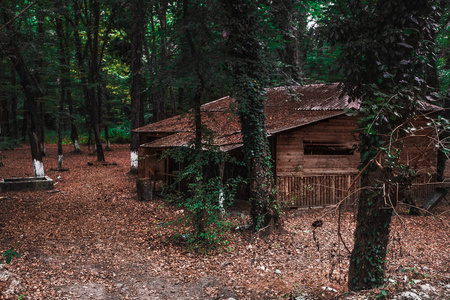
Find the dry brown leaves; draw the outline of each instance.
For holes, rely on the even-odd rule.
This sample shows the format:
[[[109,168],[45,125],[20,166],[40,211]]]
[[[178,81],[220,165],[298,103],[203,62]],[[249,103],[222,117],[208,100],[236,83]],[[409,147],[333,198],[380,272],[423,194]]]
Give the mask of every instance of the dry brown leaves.
[[[183,241],[173,242],[174,233],[184,233],[184,224],[166,226],[162,224],[181,218],[185,212],[161,199],[146,203],[136,201],[135,176],[129,174],[129,145],[113,145],[111,152],[106,152],[107,164],[95,163],[96,156],[90,155],[86,146],[81,154],[73,153],[71,146],[65,146],[64,167],[70,170],[63,172],[55,170],[57,163],[56,146],[49,145],[47,155],[44,159],[46,174],[55,181],[56,194],[45,191],[25,192],[10,192],[0,195],[0,252],[12,247],[22,256],[0,269],[0,299],[16,299],[21,295],[26,299],[229,299],[277,299],[289,296],[307,294],[317,299],[346,298],[346,276],[349,255],[337,234],[337,211],[332,208],[289,211],[284,213],[282,231],[266,236],[261,233],[231,230],[226,238],[230,243],[213,253],[201,254],[189,250]],[[447,201],[437,208],[438,215],[413,217],[402,214],[394,220],[387,267],[389,276],[403,283],[386,287],[389,293],[410,288],[409,281],[415,278],[431,284],[448,284],[450,275],[449,205]],[[29,147],[23,146],[14,150],[3,151],[5,166],[0,168],[0,178],[32,176],[32,167]],[[354,225],[354,212],[350,208],[341,214],[341,234],[346,245],[351,248]],[[249,218],[242,205],[232,210],[229,218],[233,225],[241,224]],[[316,228],[313,236],[313,221],[323,220],[323,226]],[[351,297],[374,294],[378,291],[368,291]],[[399,274],[399,266],[407,270]],[[403,282],[405,275],[409,283]]]

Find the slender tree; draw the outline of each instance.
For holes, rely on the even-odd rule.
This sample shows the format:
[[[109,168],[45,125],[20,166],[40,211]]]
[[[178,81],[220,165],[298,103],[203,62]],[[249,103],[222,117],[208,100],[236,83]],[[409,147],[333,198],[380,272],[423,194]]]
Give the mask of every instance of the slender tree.
[[[450,34],[449,30],[450,16],[450,3],[447,1],[440,1],[439,3],[442,14],[439,25],[440,37],[437,41],[439,41],[440,51],[439,55],[445,62],[440,71],[445,74],[450,68],[450,47],[448,43],[448,37]],[[434,64],[430,64],[433,66],[431,74],[431,82],[443,89],[444,89],[444,100],[441,106],[446,109],[442,113],[443,120],[450,120],[450,85],[445,86],[448,82],[448,78],[442,78],[445,84],[439,85],[438,76],[438,70],[436,60],[433,60]],[[446,163],[449,155],[447,150],[440,148],[438,153],[437,166],[437,177],[438,181],[445,181]],[[444,141],[445,148],[448,148],[448,140],[450,137],[450,133],[448,129],[441,131],[440,137],[441,141]],[[435,36],[436,32],[433,32],[433,36]]]
[[[95,147],[97,155],[97,161],[105,161],[103,149],[100,136],[100,117],[101,109],[99,93],[100,86],[100,71],[101,59],[99,59],[99,54],[100,50],[99,46],[100,40],[99,34],[100,28],[100,15],[101,13],[99,0],[89,0],[90,17],[92,21],[89,27],[88,33],[90,36],[90,41],[89,48],[90,52],[88,63],[89,66],[88,71],[88,96],[91,112],[90,118],[91,120],[91,127],[94,133]]]
[[[10,94],[11,100],[10,102],[11,106],[11,114],[10,118],[11,122],[11,127],[10,136],[14,139],[19,139],[19,134],[18,113],[18,98],[16,88],[16,74],[14,68],[11,68],[10,76],[11,80],[11,84],[12,86]]]
[[[60,88],[59,107],[57,117],[57,121],[56,128],[57,126],[58,143],[58,168],[61,169],[63,162],[63,152],[62,141],[63,121],[64,105],[66,101],[67,89],[67,76],[69,75],[68,66],[68,62],[66,56],[66,51],[64,43],[64,36],[63,20],[58,14],[55,19],[56,29],[57,34],[58,38],[59,49],[60,76],[59,81]]]
[[[142,67],[143,46],[146,20],[145,8],[144,1],[140,0],[131,1],[131,128],[132,130],[140,126],[140,104],[141,106],[143,72]],[[138,169],[138,150],[140,143],[138,133],[132,132],[131,137],[130,149],[131,153],[131,173],[137,173]]]
[[[70,37],[69,30],[70,22],[68,17],[69,13],[69,8],[65,7],[63,2],[53,2],[53,6],[55,17],[55,26],[58,39],[58,47],[60,66],[60,87],[61,99],[67,103],[69,111],[68,119],[67,120],[70,126],[70,136],[75,152],[80,152],[78,128],[74,120],[75,116],[74,104],[72,96],[72,91],[71,87],[72,85],[70,73],[71,63],[70,50]]]
[[[39,123],[37,119],[38,111],[38,103],[37,99],[44,94],[38,81],[34,75],[29,69],[25,61],[19,48],[11,38],[11,37],[15,36],[15,28],[11,22],[10,11],[3,6],[2,13],[3,17],[10,41],[8,51],[8,55],[11,60],[15,70],[18,76],[25,95],[25,104],[26,110],[28,135],[30,142],[33,165],[34,173],[35,177],[42,177],[45,175],[44,170],[44,166],[42,158],[42,150],[38,135],[38,130]]]
[[[278,50],[282,66],[281,70],[288,79],[288,81],[298,82],[300,78],[299,62],[297,48],[298,48],[297,33],[299,27],[304,25],[298,19],[298,24],[294,24],[294,14],[301,14],[296,6],[298,5],[297,1],[289,0],[276,0],[271,2],[271,11],[274,17],[274,22],[277,28],[277,32],[281,38],[281,46]]]

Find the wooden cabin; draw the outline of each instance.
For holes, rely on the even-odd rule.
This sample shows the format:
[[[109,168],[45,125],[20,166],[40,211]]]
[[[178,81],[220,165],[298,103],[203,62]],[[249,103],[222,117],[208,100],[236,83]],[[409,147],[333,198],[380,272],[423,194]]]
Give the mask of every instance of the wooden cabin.
[[[354,133],[357,123],[357,117],[346,115],[346,110],[359,108],[359,102],[350,102],[347,96],[343,96],[338,84],[314,84],[301,87],[282,87],[267,89],[266,116],[266,126],[272,155],[275,163],[274,172],[279,200],[286,205],[298,207],[330,205],[335,204],[343,200],[352,201],[358,197],[359,180],[357,167],[360,161],[359,153],[353,150],[358,141]],[[155,181],[169,182],[180,168],[170,158],[160,159],[163,151],[175,147],[187,146],[194,136],[191,115],[187,114],[173,117],[136,129],[139,134],[141,145],[139,151],[139,178],[151,178]],[[241,155],[242,141],[239,119],[233,111],[233,98],[225,97],[202,105],[202,119],[205,125],[216,134],[213,143],[223,151],[235,156]],[[402,160],[418,172],[417,185],[413,187],[412,195],[416,198],[426,197],[433,188],[423,183],[434,181],[436,177],[437,149],[429,137],[436,133],[431,129],[424,129],[414,137],[405,140]],[[438,111],[438,107],[422,103],[419,108],[423,111]],[[416,128],[426,127],[427,120],[423,116],[416,121]]]

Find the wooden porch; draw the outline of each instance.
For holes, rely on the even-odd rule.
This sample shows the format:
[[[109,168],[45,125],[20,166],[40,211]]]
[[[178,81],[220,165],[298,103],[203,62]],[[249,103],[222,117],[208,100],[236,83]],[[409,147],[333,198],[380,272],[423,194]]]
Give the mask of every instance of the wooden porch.
[[[309,174],[305,175],[291,174],[279,174],[276,179],[277,191],[277,198],[284,207],[311,207],[335,205],[341,202],[348,205],[356,202],[360,194],[361,181],[356,172],[345,174]],[[420,206],[435,190],[437,186],[442,186],[442,183],[436,183],[436,175],[425,174],[414,179],[410,192],[411,198]]]
[[[356,179],[357,172],[348,174],[328,174],[288,175],[278,175],[276,179],[277,185],[277,197],[281,204],[286,207],[305,207],[334,205],[343,200],[348,204],[356,200],[359,196],[360,178]]]

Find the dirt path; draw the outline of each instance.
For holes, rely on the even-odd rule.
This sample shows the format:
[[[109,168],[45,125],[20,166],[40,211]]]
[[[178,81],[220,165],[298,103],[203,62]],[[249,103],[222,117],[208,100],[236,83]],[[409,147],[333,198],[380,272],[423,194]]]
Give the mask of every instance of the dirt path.
[[[46,172],[55,182],[55,194],[46,191],[28,192],[9,192],[1,195],[0,206],[0,252],[13,247],[21,256],[9,265],[0,266],[0,299],[17,299],[21,295],[27,299],[279,299],[297,288],[298,294],[307,293],[323,299],[344,297],[347,254],[337,238],[336,212],[329,209],[291,212],[285,215],[284,234],[262,239],[252,233],[231,233],[228,246],[213,254],[203,255],[187,251],[184,245],[171,242],[171,237],[184,228],[163,227],[162,223],[178,218],[183,212],[159,199],[146,203],[135,201],[134,176],[127,174],[129,168],[128,145],[113,145],[113,152],[106,152],[107,161],[106,165],[95,163],[95,156],[90,156],[86,147],[81,154],[70,153],[71,147],[65,146],[65,172],[51,170],[57,163],[56,147],[52,144],[44,161]],[[425,282],[439,281],[443,289],[449,282],[435,276],[426,278],[422,274],[449,276],[449,260],[448,213],[438,217],[406,217],[394,227],[389,268],[393,278],[399,265],[407,268],[414,267],[418,276],[412,270],[400,275],[415,276]],[[5,167],[0,168],[0,178],[32,176],[32,167],[28,146],[12,151],[3,151]],[[353,226],[352,210],[342,215],[342,235],[347,244],[351,246]],[[316,231],[317,243],[313,241],[311,223],[320,218],[325,225]],[[231,222],[235,225],[247,217],[236,211]]]

